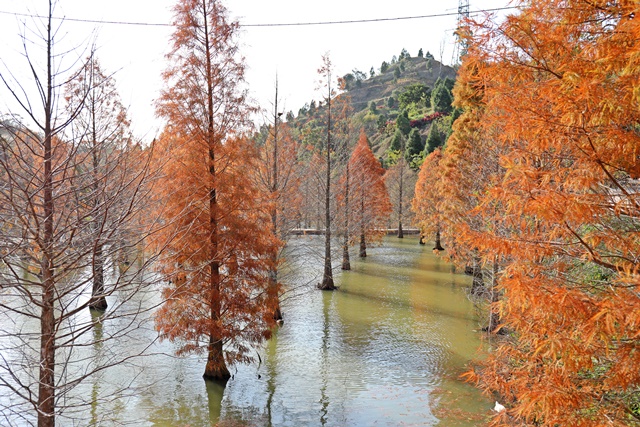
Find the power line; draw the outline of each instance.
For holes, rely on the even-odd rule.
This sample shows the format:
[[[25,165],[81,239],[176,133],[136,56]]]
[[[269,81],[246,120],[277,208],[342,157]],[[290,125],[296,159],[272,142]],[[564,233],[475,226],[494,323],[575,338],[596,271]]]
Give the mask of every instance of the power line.
[[[240,27],[280,27],[303,26],[335,25],[342,24],[372,23],[421,19],[456,16],[459,12],[446,12],[446,13],[401,17],[364,19],[331,21],[283,23],[268,23],[246,24],[240,24]],[[169,27],[173,24],[162,23],[142,22],[117,21],[85,19],[65,17],[51,17],[51,19],[64,21],[84,23],[118,25],[158,27]],[[517,9],[514,5],[506,7],[473,10],[468,13],[471,15]],[[0,11],[0,14],[11,15],[18,17],[22,17],[46,19],[49,18],[41,15],[4,11]]]
[[[129,25],[132,26],[146,26],[167,27],[172,26],[171,24],[161,23],[129,22],[123,21],[119,21],[97,20],[76,18],[62,17],[58,17],[52,16],[51,19],[55,20],[64,21],[84,23],[101,24]],[[18,17],[36,18],[43,19],[47,19],[49,17],[35,14],[0,11],[0,14],[11,15]]]
[[[404,17],[382,18],[366,19],[333,21],[311,22],[289,23],[257,24],[239,24],[243,27],[274,27],[297,26],[331,25],[336,24],[345,24],[364,23],[381,22],[396,21],[420,19],[453,16],[457,16],[459,12],[449,12],[445,13]],[[476,10],[468,13],[475,14],[506,10],[517,9],[517,7],[512,6],[506,7]]]

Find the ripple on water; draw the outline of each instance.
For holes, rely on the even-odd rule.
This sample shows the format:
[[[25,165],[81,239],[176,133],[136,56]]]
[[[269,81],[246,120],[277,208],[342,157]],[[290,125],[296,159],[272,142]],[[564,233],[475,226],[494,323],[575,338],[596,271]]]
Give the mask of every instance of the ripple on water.
[[[396,426],[401,425],[474,427],[489,404],[476,390],[455,380],[480,344],[473,309],[463,291],[469,279],[451,273],[448,266],[413,239],[386,239],[384,247],[370,248],[366,260],[352,258],[353,271],[336,274],[335,279],[340,288],[338,292],[321,292],[313,289],[322,268],[322,240],[315,238],[294,239],[288,250],[291,256],[285,277],[294,297],[283,302],[285,323],[255,355],[263,362],[231,368],[235,378],[225,388],[201,380],[205,362],[201,356],[176,358],[158,354],[144,359],[146,369],[141,376],[131,379],[131,372],[125,366],[108,373],[147,386],[124,403],[106,404],[98,409],[114,413],[114,417],[141,426],[210,426],[220,421],[222,425],[279,426]],[[438,410],[438,401],[462,410],[464,418],[439,420],[446,414]],[[154,352],[171,354],[176,347],[164,341],[153,347]],[[142,341],[156,337],[150,327]]]

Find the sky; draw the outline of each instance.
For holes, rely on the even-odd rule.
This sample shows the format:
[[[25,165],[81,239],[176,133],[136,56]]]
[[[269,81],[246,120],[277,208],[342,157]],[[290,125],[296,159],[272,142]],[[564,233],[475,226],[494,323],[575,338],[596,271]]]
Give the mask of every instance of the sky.
[[[317,69],[321,66],[323,54],[328,53],[335,68],[335,75],[341,76],[355,69],[368,73],[372,65],[377,71],[383,60],[388,62],[404,48],[414,57],[421,48],[446,64],[453,64],[458,0],[388,0],[384,1],[328,0],[315,2],[296,0],[225,0],[230,16],[240,22],[239,39],[247,67],[246,78],[252,98],[261,108],[270,109],[274,95],[276,74],[278,76],[281,111],[296,111],[306,103],[319,98]],[[161,74],[166,66],[165,55],[169,49],[172,30],[170,26],[75,22],[74,19],[159,24],[170,24],[175,0],[59,0],[53,15],[67,18],[59,27],[58,65],[61,69],[77,67],[79,59],[86,55],[88,45],[94,42],[102,69],[114,75],[121,98],[128,109],[135,135],[142,140],[151,140],[160,132],[163,122],[155,116],[154,101],[163,85]],[[28,40],[36,39],[34,19],[13,13],[46,15],[48,0],[0,0],[0,72],[13,74],[28,93],[32,85],[24,57],[20,34],[26,34]],[[424,16],[442,14],[453,15],[414,19],[344,24],[273,27],[255,27],[256,24],[301,23]],[[508,7],[509,0],[470,0],[470,11]],[[6,91],[0,88],[0,114],[18,109]],[[44,54],[28,44],[30,52],[38,58]]]

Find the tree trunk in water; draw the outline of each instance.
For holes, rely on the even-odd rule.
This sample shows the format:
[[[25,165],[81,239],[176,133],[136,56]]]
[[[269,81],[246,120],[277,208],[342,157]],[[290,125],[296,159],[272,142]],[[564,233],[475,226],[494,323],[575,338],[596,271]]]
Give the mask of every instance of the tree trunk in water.
[[[91,303],[89,305],[91,309],[102,310],[102,311],[106,309],[108,305],[104,293],[104,270],[103,249],[101,244],[97,244],[94,250],[93,269],[93,276],[92,299]]]
[[[42,264],[44,283],[44,290],[42,299],[40,351],[39,388],[38,397],[38,427],[55,427],[55,386],[54,379],[55,357],[55,333],[54,300],[54,283],[52,277],[53,271],[48,256],[45,254]]]
[[[359,255],[362,259],[367,256],[366,251],[366,244],[365,227],[364,218],[365,212],[364,199],[364,195],[361,195],[360,200],[360,240]]]
[[[332,272],[331,257],[331,250],[330,237],[331,233],[328,229],[325,234],[325,260],[324,265],[323,278],[322,282],[319,287],[319,289],[324,290],[334,290],[336,289],[334,284]]]
[[[346,174],[345,197],[345,209],[344,216],[345,214],[344,230],[343,251],[342,266],[342,270],[350,270],[349,247],[349,178],[350,180],[349,171],[349,165],[347,162],[346,169]]]
[[[225,381],[229,379],[230,375],[225,362],[221,336],[220,332],[221,304],[220,280],[219,245],[219,241],[216,212],[217,212],[217,196],[216,189],[212,188],[209,192],[210,225],[211,231],[210,239],[211,249],[210,276],[210,281],[209,285],[210,297],[209,303],[211,312],[211,327],[209,335],[208,356],[204,376],[206,378],[219,381]],[[210,161],[210,175],[215,181],[214,153],[213,149],[209,149]]]
[[[103,246],[98,240],[94,249],[92,264],[93,276],[92,298],[89,305],[90,309],[103,310],[107,309],[107,302],[104,293],[104,271]],[[96,126],[96,113],[95,109],[96,103],[92,89],[90,95],[91,99],[89,105],[91,114],[92,150],[93,182],[94,198],[93,203],[94,209],[97,209],[99,202],[98,198],[99,190],[99,175],[100,159],[98,153],[99,150]],[[94,221],[93,227],[97,240],[102,226],[99,215]],[[91,66],[91,75],[93,79],[94,66]]]
[[[41,272],[43,283],[42,304],[40,322],[40,356],[38,402],[37,406],[38,418],[38,427],[55,427],[55,377],[54,373],[55,365],[55,317],[54,308],[55,294],[54,265],[52,255],[54,251],[54,211],[52,161],[52,126],[53,104],[52,31],[51,19],[52,13],[52,4],[50,0],[49,7],[47,50],[47,88],[45,112],[45,122],[43,150],[44,175],[43,184],[44,226],[43,240],[44,246],[42,253]]]
[[[360,240],[359,255],[361,258],[367,257],[366,248],[366,240],[364,232],[362,232],[360,236]]]
[[[269,275],[269,283],[267,292],[268,302],[270,305],[273,320],[278,321],[282,321],[282,315],[279,300],[277,278],[277,268],[273,268]],[[275,263],[278,260],[274,260]]]
[[[226,382],[231,376],[227,368],[224,358],[223,345],[222,340],[217,340],[213,337],[210,337],[208,348],[208,354],[207,363],[205,368],[205,372],[203,376],[206,379],[222,382]]]
[[[478,294],[479,292],[483,292],[483,287],[484,285],[483,280],[482,269],[480,265],[480,261],[478,257],[474,255],[474,260],[473,265],[471,271],[473,278],[471,294]]]
[[[278,253],[274,252],[271,259],[272,263],[271,270],[269,275],[268,298],[268,303],[271,307],[273,320],[278,321],[282,321],[282,315],[279,302],[278,287]],[[271,193],[272,197],[277,196],[278,188],[278,106],[278,81],[276,76],[275,100],[274,105],[274,136],[273,155]],[[272,232],[274,237],[278,237],[278,212],[276,203],[274,203],[271,212]]]
[[[494,260],[492,268],[492,276],[490,288],[490,293],[491,297],[490,302],[490,314],[488,330],[489,333],[494,333],[499,325],[500,323],[500,317],[495,307],[495,303],[499,302],[499,294],[497,290],[497,281],[498,269],[497,256],[494,256]]]
[[[343,251],[342,266],[342,270],[349,270],[351,269],[350,265],[349,250],[348,242],[348,238],[349,237],[345,236],[343,244]]]
[[[327,167],[326,174],[325,199],[325,254],[323,278],[321,284],[319,285],[319,289],[324,290],[335,290],[336,288],[333,281],[331,255],[331,214],[330,210],[331,180],[331,101],[330,99],[331,95],[330,78],[328,79],[329,89],[329,96],[327,102],[328,114],[327,135],[326,158],[326,163]]]
[[[404,236],[402,225],[403,205],[403,182],[404,168],[403,161],[401,158],[400,163],[400,181],[399,185],[398,214],[398,231],[397,238],[403,238]]]
[[[207,95],[207,140],[209,159],[209,177],[210,181],[209,196],[209,209],[211,257],[210,266],[209,300],[211,321],[209,336],[208,353],[207,362],[203,376],[208,379],[220,381],[226,381],[231,377],[227,368],[224,356],[223,344],[220,329],[221,312],[220,265],[219,239],[217,217],[217,201],[215,155],[216,136],[214,128],[214,115],[212,69],[209,36],[208,15],[204,13],[204,21],[206,61]],[[205,0],[203,0],[203,10],[206,10]]]
[[[438,227],[436,231],[435,240],[435,245],[433,249],[434,250],[440,251],[444,251],[444,249],[441,245],[441,241],[440,228]]]

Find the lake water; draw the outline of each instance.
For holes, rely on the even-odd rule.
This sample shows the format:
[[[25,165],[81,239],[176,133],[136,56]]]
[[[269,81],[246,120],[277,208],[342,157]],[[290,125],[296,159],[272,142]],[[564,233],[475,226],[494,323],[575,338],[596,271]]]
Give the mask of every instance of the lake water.
[[[283,274],[289,291],[282,303],[285,322],[265,345],[254,353],[256,363],[230,368],[235,377],[224,386],[203,381],[204,359],[198,356],[174,357],[172,343],[156,343],[150,349],[150,355],[134,360],[132,365],[116,367],[104,372],[101,378],[87,381],[78,391],[98,401],[78,415],[73,425],[112,425],[116,422],[136,426],[407,426],[478,426],[490,415],[491,403],[474,388],[460,381],[459,376],[481,345],[474,308],[465,295],[471,279],[463,275],[452,273],[449,265],[430,251],[431,246],[419,246],[416,238],[385,238],[383,246],[368,249],[368,258],[360,260],[354,250],[349,272],[336,271],[335,280],[340,289],[334,293],[315,290],[322,267],[323,237],[293,237],[288,251],[290,260]],[[143,345],[156,336],[151,324],[137,330],[133,341]],[[67,425],[62,419],[57,425]]]

